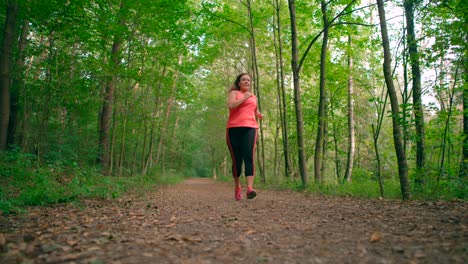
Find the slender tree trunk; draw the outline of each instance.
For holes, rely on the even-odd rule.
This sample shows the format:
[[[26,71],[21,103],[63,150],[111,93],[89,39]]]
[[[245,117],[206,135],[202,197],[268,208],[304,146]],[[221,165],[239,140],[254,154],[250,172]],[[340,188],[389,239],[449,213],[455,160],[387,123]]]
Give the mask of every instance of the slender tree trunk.
[[[49,103],[53,98],[57,96],[57,91],[56,87],[53,83],[53,78],[54,78],[52,69],[53,67],[54,55],[56,55],[55,38],[55,32],[51,31],[47,43],[48,47],[48,51],[44,51],[44,58],[46,61],[45,77],[45,81],[41,88],[43,92],[47,91],[44,101],[40,103],[41,107],[40,114],[37,115],[37,121],[36,126],[39,126],[36,134],[35,132],[35,138],[34,143],[37,156],[39,162],[41,162],[43,157],[47,151],[48,143],[47,139],[49,126],[49,121],[51,117],[51,113],[53,110]],[[59,76],[55,76],[56,80]]]
[[[412,78],[413,107],[413,111],[415,120],[416,134],[416,166],[417,170],[416,177],[416,184],[421,183],[425,165],[425,136],[424,119],[421,95],[422,97],[421,76],[419,57],[418,46],[415,34],[414,15],[414,4],[415,0],[404,0],[404,7],[406,15],[407,31],[407,42],[410,61]]]
[[[401,131],[399,124],[399,107],[398,100],[392,77],[391,66],[391,55],[388,34],[383,0],[377,0],[381,31],[384,54],[384,59],[383,68],[385,80],[390,99],[392,112],[393,134],[395,149],[398,162],[398,169],[400,181],[402,196],[403,200],[409,200],[411,196],[410,193],[410,185],[408,177],[408,168],[406,155],[404,148]]]
[[[340,181],[340,177],[341,165],[339,152],[337,130],[337,128],[334,124],[333,129],[333,140],[334,144],[335,160],[335,171],[336,177],[338,184]],[[332,111],[332,115],[333,117],[333,113]]]
[[[464,66],[464,70],[463,77],[464,75],[463,88],[463,146],[461,166],[459,177],[464,179],[468,178],[468,62],[467,58],[468,54],[465,54]],[[468,50],[467,52],[464,53],[468,53]]]
[[[150,132],[150,140],[148,153],[146,156],[144,163],[145,164],[143,168],[142,175],[146,175],[146,174],[148,170],[151,166],[153,152],[154,144],[155,123],[156,122],[152,122]]]
[[[154,146],[156,129],[156,122],[159,105],[159,99],[157,99],[154,104],[153,113],[149,117],[145,116],[144,124],[145,128],[144,149],[142,153],[142,169],[141,174],[146,176],[148,169],[152,167],[153,155]],[[146,142],[147,140],[146,135],[147,125],[146,121],[148,118],[151,125],[149,137],[149,145],[147,154],[146,155]],[[148,105],[148,101],[150,101],[150,92],[152,89],[150,86],[145,92],[143,100],[144,106]],[[156,95],[159,96],[159,93]]]
[[[300,70],[298,62],[298,41],[296,20],[295,1],[293,0],[288,0],[290,13],[291,23],[291,30],[292,52],[292,69],[293,73],[294,95],[294,99],[296,114],[297,139],[298,141],[298,158],[300,173],[303,186],[308,185],[307,167],[306,162],[304,140],[304,130],[302,108],[301,102],[300,83]]]
[[[134,149],[133,154],[131,169],[131,176],[133,176],[135,172],[135,168],[137,164],[136,159],[140,139],[141,129],[141,122],[139,122],[138,125],[135,143],[133,149]]]
[[[376,160],[376,176],[379,183],[380,196],[384,198],[384,184],[382,174],[382,170],[381,161],[378,142],[383,121],[384,116],[386,112],[388,99],[388,90],[387,92],[384,87],[380,96],[380,100],[374,100],[374,102],[377,114],[377,125],[372,124],[371,126],[372,130],[372,134],[375,154]],[[375,78],[373,78],[371,87],[375,87]],[[384,94],[385,98],[383,99]]]
[[[446,142],[451,140],[450,139],[450,122],[452,118],[453,106],[453,102],[455,93],[455,89],[457,81],[456,76],[455,79],[452,90],[450,91],[449,89],[449,95],[448,110],[447,108],[448,113],[444,128],[444,132],[441,145],[442,145],[441,154],[441,158],[438,175],[437,177],[437,181],[438,183],[440,179],[443,175],[445,171],[445,157],[447,150],[447,145],[451,145]],[[457,67],[455,72],[455,76],[459,75],[458,74],[458,67]],[[448,156],[448,160],[450,161],[450,156]]]
[[[376,156],[376,160],[377,166],[376,164],[377,177],[379,184],[380,195],[383,199],[384,195],[384,190],[383,179],[381,173],[382,169],[381,168],[381,162],[380,155],[378,147],[378,140],[380,132],[380,122],[377,129],[375,127],[373,123],[372,126],[372,131],[373,137],[374,149]]]
[[[314,162],[315,182],[321,182],[323,178],[322,173],[322,162],[323,160],[322,155],[324,146],[323,143],[325,135],[325,128],[327,120],[326,113],[327,104],[326,79],[326,63],[328,43],[329,27],[328,19],[327,14],[327,4],[325,1],[321,1],[322,18],[324,25],[321,53],[320,70],[320,95],[319,99],[318,120],[318,126],[317,133],[315,151]]]
[[[321,166],[321,170],[319,182],[321,182],[321,184],[324,180],[327,166],[327,157],[328,143],[328,139],[329,135],[328,130],[329,124],[328,126],[328,117],[329,107],[326,107],[325,111],[325,115],[327,120],[327,122],[324,123],[323,134],[322,153],[321,158],[322,156]]]
[[[468,58],[468,49],[467,45],[468,39],[468,35],[465,31],[465,41],[464,58],[462,62],[463,68],[463,127],[463,143],[462,158],[459,173],[459,177],[463,179],[463,180],[468,178]],[[465,17],[465,23],[467,23],[468,17]]]
[[[285,176],[288,177],[290,176],[292,168],[290,155],[289,151],[290,151],[288,135],[287,111],[286,94],[284,84],[285,80],[284,73],[283,50],[282,35],[280,14],[280,4],[279,0],[275,0],[276,14],[277,27],[278,45],[279,69],[279,73],[280,79],[279,78],[281,100],[282,108],[281,116],[283,144],[283,153],[285,161]]]
[[[146,116],[143,121],[143,128],[144,126],[143,135],[143,140],[142,144],[143,148],[141,154],[141,155],[140,174],[144,174],[145,163],[145,159],[144,159],[146,151],[147,144],[148,138],[148,123]],[[152,134],[149,135],[152,136]]]
[[[113,161],[117,160],[118,162],[117,154],[115,154],[116,144],[117,131],[116,127],[117,123],[116,121],[117,117],[117,111],[114,111],[112,114],[112,120],[113,118],[111,130],[112,130],[112,137],[110,147],[109,168],[109,172],[111,175],[114,171],[114,164],[115,162],[117,167],[118,163]],[[114,97],[114,108],[116,108],[116,101]]]
[[[353,164],[354,160],[355,148],[355,130],[354,107],[354,92],[353,69],[353,57],[351,53],[351,48],[352,44],[351,33],[348,36],[348,67],[349,71],[348,76],[348,103],[348,117],[347,115],[348,121],[348,146],[347,161],[346,170],[344,178],[346,181],[351,182],[352,178]]]
[[[257,97],[258,103],[258,108],[260,112],[262,111],[261,104],[262,100],[261,99],[261,95],[259,87],[260,82],[258,64],[257,60],[256,45],[255,33],[254,29],[253,18],[251,7],[251,0],[247,0],[247,6],[250,24],[251,40],[251,44],[252,59],[254,78],[255,82],[254,83],[255,92]],[[258,153],[257,157],[259,165],[259,169],[262,183],[266,183],[266,180],[264,172],[265,166],[264,143],[263,124],[262,120],[259,121],[260,143],[261,143],[259,149],[257,146]]]
[[[167,129],[169,125],[169,120],[172,107],[178,83],[178,77],[177,72],[174,77],[171,94],[169,100],[168,98],[165,115],[165,120],[162,128],[161,128],[159,144],[158,143],[158,148],[156,156],[155,164],[158,165],[160,161],[160,159],[163,153],[164,149],[163,150],[164,139]],[[180,55],[178,65],[180,66],[182,65],[183,57],[181,56]]]
[[[18,10],[18,5],[17,1],[11,0],[6,2],[7,7],[4,27],[4,31],[0,61],[0,75],[1,73],[0,82],[0,150],[7,150],[8,131],[10,116],[10,92],[12,80],[12,65],[13,47],[16,36],[16,17]]]
[[[149,137],[149,145],[147,154],[145,154],[146,152],[146,140],[147,142],[146,133],[147,128],[146,119],[146,115],[145,118],[145,125],[144,123],[145,128],[144,149],[142,153],[142,169],[141,174],[145,176],[148,170],[148,169],[152,167],[153,155],[155,137],[156,129],[156,121],[159,104],[160,103],[157,99],[154,105],[154,107],[153,114],[148,117],[149,121],[151,124],[150,132]],[[147,100],[148,102],[149,98],[151,87],[148,87],[148,88],[145,93],[145,97],[143,100],[145,107],[147,104]]]
[[[408,113],[409,105],[409,91],[408,93],[409,88],[408,65],[408,55],[405,51],[402,57],[403,63],[402,61],[403,71],[403,91],[401,92],[402,102],[402,106],[401,113],[402,111],[401,119],[402,119],[401,123],[403,135],[404,150],[407,151],[408,141],[410,136],[409,131],[409,125],[410,121],[407,120],[411,118]],[[407,49],[405,39],[407,38],[403,37],[403,49],[405,50]],[[403,29],[403,35],[406,36],[406,34]]]
[[[22,114],[20,118],[19,125],[18,142],[20,147],[23,152],[27,152],[29,147],[30,135],[26,132],[28,132],[31,120],[31,110],[32,100],[29,100],[28,94],[24,93],[21,98],[22,108]],[[35,61],[36,56],[31,56],[28,61],[28,64],[26,68],[25,75],[24,73],[25,78],[28,78],[30,74],[32,65]],[[34,77],[33,78],[35,81]]]
[[[152,116],[153,117],[152,122],[154,124],[158,123],[158,124],[162,122],[157,122],[158,117],[159,118],[161,110],[160,111],[161,97],[162,83],[158,81],[157,87],[155,92],[154,103],[154,108]],[[158,165],[157,161],[158,157],[157,157],[159,150],[159,145],[158,148],[158,152],[156,152],[156,154],[151,153],[151,158],[155,157],[154,164],[154,165]],[[161,75],[162,76],[166,76],[166,72],[167,68],[165,64],[162,70]],[[152,138],[153,142],[155,142],[156,132],[156,127],[155,127],[152,134]],[[153,160],[151,160],[151,164],[153,164]],[[149,165],[149,168],[153,166]],[[154,146],[153,144],[153,148],[154,150]]]
[[[112,75],[107,82],[104,92],[103,99],[103,104],[101,110],[99,126],[99,156],[98,161],[101,165],[103,174],[109,174],[109,154],[110,156],[109,149],[110,151],[109,142],[109,134],[111,123],[111,118],[113,110],[112,106],[114,99],[115,88],[117,80],[116,74],[112,71]],[[111,57],[112,69],[117,70],[120,63],[121,51],[121,47],[123,42],[122,33],[117,31],[115,34],[111,52]],[[123,19],[124,7],[124,2],[125,1],[121,0],[120,4],[119,17],[119,24],[121,28],[125,25],[125,20]]]
[[[279,157],[278,150],[279,152],[278,146],[279,142],[278,141],[281,127],[279,123],[277,122],[276,124],[274,138],[274,170],[273,168],[275,178],[278,178],[279,172],[281,165],[279,161]],[[278,104],[280,103],[278,101],[277,104],[278,109],[280,108]],[[277,116],[281,115],[279,114],[281,113],[277,113]],[[280,118],[277,118],[277,120],[280,120]],[[280,100],[280,98],[276,98],[279,100]]]
[[[118,175],[121,176],[123,171],[125,156],[125,144],[126,134],[126,130],[128,119],[126,112],[124,110],[123,114],[124,113],[122,128],[121,143],[120,142],[121,148],[120,146],[119,165],[119,171]]]
[[[276,17],[275,15],[273,18],[273,25],[272,25],[274,29],[273,34],[274,42],[273,40],[275,51],[275,67],[276,79],[277,97],[276,95],[277,101],[277,120],[280,120],[280,122],[277,122],[275,139],[274,142],[275,149],[274,162],[275,166],[274,167],[274,173],[276,178],[279,174],[279,170],[281,166],[279,163],[278,154],[278,141],[279,131],[281,128],[281,141],[283,145],[283,154],[285,149],[284,146],[284,140],[285,136],[283,127],[282,126],[283,122],[282,121],[283,115],[282,98],[281,85],[280,72],[280,68],[283,65],[280,65],[279,53],[279,44],[278,37],[279,33],[277,29],[278,27]],[[276,5],[275,1],[273,1],[273,5],[275,9],[275,12],[278,12],[278,8]],[[285,169],[286,176],[288,170],[286,167]]]

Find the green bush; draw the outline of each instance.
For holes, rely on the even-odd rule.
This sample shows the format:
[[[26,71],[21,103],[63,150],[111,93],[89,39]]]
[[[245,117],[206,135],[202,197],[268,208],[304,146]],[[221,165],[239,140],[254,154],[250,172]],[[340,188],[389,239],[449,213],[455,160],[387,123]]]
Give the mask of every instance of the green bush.
[[[413,195],[415,199],[436,200],[448,200],[459,199],[466,200],[468,192],[468,185],[465,179],[454,178],[456,179],[445,179],[437,181],[437,179],[428,179],[420,186],[413,185]]]
[[[333,196],[345,196],[367,198],[376,198],[381,197],[378,179],[370,172],[356,168],[353,173],[353,178],[352,182],[337,183],[337,181],[327,181],[323,183],[315,183],[313,178],[309,178],[309,185],[304,187],[299,176],[291,179],[283,177],[279,178],[267,179],[266,188],[287,189],[298,191],[304,191],[308,193]],[[432,179],[426,176],[424,185],[418,187],[412,182],[411,187],[412,199],[423,200],[442,200],[467,199],[468,188],[465,180],[457,178],[449,180],[444,179],[437,182],[437,179]],[[383,179],[384,198],[393,199],[401,199],[401,188],[398,176],[388,177],[388,176]]]
[[[62,161],[56,161],[46,164],[39,164],[35,156],[12,151],[0,153],[0,209],[4,214],[19,213],[27,206],[41,206],[78,200],[82,198],[117,198],[129,191],[143,192],[151,189],[157,185],[179,183],[183,178],[174,171],[164,174],[157,170],[151,171],[145,176],[122,177],[104,176],[94,167],[79,166],[76,162]]]

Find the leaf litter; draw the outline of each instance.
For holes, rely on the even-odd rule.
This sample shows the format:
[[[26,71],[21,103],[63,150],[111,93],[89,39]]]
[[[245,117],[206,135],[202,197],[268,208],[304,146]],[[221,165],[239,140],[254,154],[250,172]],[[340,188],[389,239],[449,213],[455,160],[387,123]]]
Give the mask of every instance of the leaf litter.
[[[232,185],[207,179],[190,179],[181,184],[161,188],[143,195],[128,194],[125,198],[114,200],[85,200],[82,205],[64,204],[51,207],[31,207],[26,214],[0,218],[0,263],[236,263],[240,262],[247,263],[467,263],[468,233],[467,203],[463,201],[447,202],[409,202],[380,199],[360,199],[345,197],[329,197],[283,191],[259,190],[259,196],[252,200],[234,201]]]

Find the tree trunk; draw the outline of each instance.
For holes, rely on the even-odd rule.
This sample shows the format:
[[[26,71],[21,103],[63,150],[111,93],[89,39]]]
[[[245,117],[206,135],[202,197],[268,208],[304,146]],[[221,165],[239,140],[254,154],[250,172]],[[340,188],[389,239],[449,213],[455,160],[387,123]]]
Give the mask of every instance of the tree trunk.
[[[154,140],[155,126],[155,122],[152,122],[150,132],[150,140],[148,153],[146,156],[144,161],[143,162],[144,166],[142,171],[142,175],[146,175],[149,167],[150,169],[152,162],[153,156]]]
[[[16,137],[16,135],[18,124],[18,108],[19,100],[20,96],[23,91],[24,87],[24,79],[26,75],[24,74],[25,62],[25,58],[24,51],[26,47],[27,42],[26,42],[29,31],[29,22],[30,21],[26,20],[23,22],[21,35],[18,44],[18,53],[16,62],[16,66],[17,70],[13,81],[11,93],[10,112],[10,116],[9,123],[7,144],[11,146],[16,144],[18,146],[20,145]]]
[[[346,169],[344,179],[349,182],[353,181],[352,180],[352,175],[354,158],[355,150],[355,130],[354,107],[354,93],[353,70],[353,57],[351,53],[351,48],[352,44],[351,33],[348,36],[348,67],[349,71],[348,76],[348,108],[348,117],[347,115],[348,121],[348,148]]]
[[[145,176],[149,168],[151,168],[153,159],[153,154],[155,137],[156,127],[156,121],[159,103],[158,99],[154,105],[154,109],[151,115],[144,115],[144,125],[145,129],[144,136],[142,158],[142,167],[141,174]],[[148,104],[149,106],[150,98],[150,92],[152,89],[152,87],[148,87],[144,93],[143,106],[145,109]],[[148,118],[151,125],[149,136],[149,143],[147,155],[146,152],[147,130],[147,122]]]
[[[279,130],[281,129],[281,140],[283,147],[283,156],[285,151],[284,139],[285,139],[284,129],[282,125],[283,123],[283,114],[284,110],[282,104],[281,78],[281,73],[280,56],[279,47],[281,43],[279,43],[278,37],[280,33],[278,30],[278,23],[277,18],[275,15],[273,18],[273,25],[272,25],[275,30],[273,32],[273,40],[275,52],[275,70],[276,76],[277,100],[276,104],[277,114],[277,120],[280,120],[276,124],[276,134],[274,140],[274,154],[274,173],[275,177],[278,177],[281,166],[279,160],[278,150],[278,146]],[[273,1],[273,5],[275,9],[275,13],[279,12],[278,11],[277,1]],[[287,165],[285,162],[285,175],[287,175],[288,171]]]
[[[298,41],[296,20],[295,1],[293,0],[288,0],[290,13],[291,23],[291,30],[292,52],[292,68],[293,74],[294,96],[296,115],[297,138],[298,142],[298,156],[299,166],[302,183],[304,186],[308,185],[308,181],[306,161],[304,143],[304,130],[302,108],[301,102],[300,83],[300,70],[298,62]]]
[[[146,116],[143,121],[143,140],[142,144],[143,148],[141,154],[140,175],[141,173],[143,176],[143,172],[145,167],[145,159],[144,159],[146,151],[147,144],[148,138],[148,122]],[[149,135],[152,136],[152,134]]]
[[[49,34],[47,45],[48,49],[44,51],[44,60],[46,61],[45,76],[45,81],[41,87],[41,92],[46,94],[44,100],[41,102],[39,102],[40,112],[37,116],[37,121],[36,126],[38,126],[37,131],[34,135],[34,141],[33,143],[39,163],[45,155],[47,151],[48,143],[47,139],[49,128],[49,121],[52,116],[51,113],[53,110],[52,106],[48,103],[57,95],[57,91],[56,87],[52,84],[54,76],[57,80],[58,76],[53,74],[53,68],[54,56],[56,56],[55,36],[55,32],[53,31]],[[38,76],[41,74],[38,70]]]
[[[121,176],[123,171],[125,156],[125,144],[126,134],[126,130],[128,119],[126,112],[125,110],[123,113],[124,115],[123,120],[121,140],[120,145],[122,146],[120,147],[119,164],[118,166],[119,170],[118,175]]]
[[[326,174],[327,159],[328,139],[329,134],[328,132],[328,115],[329,109],[327,106],[325,109],[325,114],[327,121],[327,122],[324,122],[323,135],[322,152],[321,159],[322,157],[321,166],[321,170],[319,182],[324,182],[325,172]]]
[[[261,95],[259,87],[260,82],[258,66],[256,48],[256,43],[251,5],[251,0],[247,0],[247,6],[250,24],[251,38],[251,44],[252,59],[254,78],[255,82],[254,83],[254,87],[257,98],[258,104],[258,108],[260,112],[262,111],[261,104],[262,100],[261,99]],[[260,143],[260,147],[257,147],[257,157],[258,161],[261,180],[264,184],[266,181],[264,170],[265,166],[264,143],[263,124],[262,120],[259,121]]]
[[[341,165],[339,152],[337,131],[337,127],[335,124],[333,127],[333,140],[334,144],[335,160],[335,174],[338,184],[340,181],[340,177]],[[334,119],[333,110],[331,113],[333,119]]]
[[[329,27],[327,13],[327,5],[325,1],[321,1],[322,18],[324,25],[322,44],[321,50],[320,73],[320,95],[319,99],[318,120],[318,125],[316,141],[315,150],[314,162],[315,182],[321,182],[323,178],[322,171],[322,162],[323,160],[322,155],[324,146],[323,143],[325,135],[325,128],[327,120],[326,113],[327,103],[326,80],[326,63],[328,43]]]
[[[103,99],[103,104],[101,110],[99,126],[99,157],[98,161],[101,165],[103,174],[109,174],[109,154],[110,156],[109,149],[109,134],[111,123],[112,112],[113,112],[112,106],[114,99],[115,88],[117,80],[116,74],[112,71],[112,75],[107,82],[104,92]],[[112,69],[117,70],[120,63],[120,56],[121,47],[123,40],[121,32],[116,32],[115,34],[111,52],[111,59]],[[123,0],[120,2],[119,19],[119,24],[122,28],[125,24],[125,20],[123,19],[124,7],[124,2]]]
[[[459,177],[464,180],[468,178],[468,58],[468,43],[468,35],[465,31],[464,40],[464,58],[462,55],[463,77],[463,119],[463,144],[462,157],[461,164],[459,172]],[[464,17],[465,25],[468,23],[468,18],[467,16]]]
[[[465,58],[463,62],[464,63],[463,84],[463,145],[462,158],[459,177],[463,179],[468,178],[468,71],[468,60],[466,59],[468,55],[468,49],[465,49]]]
[[[403,91],[401,91],[402,103],[402,107],[401,112],[402,112],[400,125],[402,126],[403,140],[405,153],[407,151],[408,141],[410,136],[409,132],[410,118],[408,111],[409,107],[409,91],[408,93],[409,88],[408,65],[408,61],[406,52],[403,52],[402,58],[403,74]],[[406,42],[402,40],[403,44],[403,50],[407,50]],[[407,35],[404,33],[403,31],[403,35]],[[403,39],[407,39],[404,36]]]
[[[291,165],[291,161],[289,153],[288,125],[287,124],[287,111],[286,96],[284,84],[284,73],[283,50],[283,45],[281,35],[282,35],[280,15],[280,5],[279,0],[275,0],[276,17],[277,25],[278,47],[279,69],[279,80],[281,104],[280,109],[282,109],[281,114],[281,123],[283,143],[283,152],[285,164],[285,176],[289,177],[292,168]]]
[[[109,173],[112,174],[114,170],[114,160],[118,160],[117,157],[116,153],[115,155],[116,140],[117,132],[116,134],[117,128],[116,130],[117,121],[116,123],[117,115],[116,111],[114,111],[112,115],[112,120],[113,118],[111,130],[112,130],[112,136],[110,148],[110,152],[109,169]],[[116,101],[114,97],[114,108],[116,108],[115,103],[116,105]]]
[[[142,166],[141,175],[145,175],[150,167],[151,169],[153,159],[153,155],[155,136],[156,130],[157,116],[159,105],[159,100],[157,99],[154,104],[154,109],[151,115],[144,115],[144,125],[145,129],[144,136],[142,158]],[[152,87],[148,87],[145,91],[143,101],[143,107],[145,108],[150,102],[152,98],[150,96]],[[149,135],[149,143],[147,155],[146,152],[147,130],[147,119],[151,124]],[[159,99],[159,94],[158,92],[157,96]]]
[[[398,100],[392,77],[391,66],[391,58],[385,13],[383,0],[377,0],[381,31],[384,54],[383,70],[386,84],[388,91],[391,104],[393,130],[393,134],[395,149],[398,162],[398,169],[401,188],[402,196],[403,200],[410,200],[410,186],[408,176],[408,168],[406,154],[404,149],[401,131],[399,124],[399,107]]]
[[[421,183],[421,177],[423,176],[425,164],[425,134],[423,110],[421,97],[422,93],[421,80],[421,74],[419,60],[418,46],[415,34],[414,15],[414,4],[415,0],[404,0],[404,7],[406,15],[407,31],[407,42],[410,61],[412,78],[413,107],[413,111],[415,120],[416,136],[416,166],[417,170],[416,175],[416,184]]]
[[[19,121],[19,131],[17,141],[20,147],[23,152],[27,152],[30,147],[30,137],[28,133],[31,122],[31,117],[33,100],[30,100],[28,94],[23,94],[21,99],[22,107],[22,114]],[[24,75],[27,79],[30,74],[32,66],[35,61],[36,56],[30,56],[28,62]],[[32,80],[37,80],[34,76]],[[39,43],[42,44],[42,41]]]
[[[0,75],[1,73],[0,82],[0,150],[7,150],[8,131],[10,116],[10,92],[12,80],[11,74],[12,66],[13,46],[16,36],[15,23],[16,25],[16,17],[18,10],[18,3],[13,0],[7,1],[7,7],[4,28],[4,37],[2,43],[2,47],[0,61]]]
[[[447,118],[445,122],[444,130],[444,134],[443,134],[441,146],[442,146],[441,153],[441,158],[438,175],[437,178],[437,183],[443,175],[445,171],[445,158],[447,147],[450,143],[450,137],[451,131],[450,126],[450,122],[452,118],[453,106],[454,97],[456,92],[455,92],[457,80],[458,70],[458,65],[455,71],[455,80],[451,92],[449,87],[449,99],[447,112]],[[448,155],[448,160],[450,163],[450,155]],[[449,140],[448,145],[447,143]]]
[[[380,130],[380,126],[381,122],[379,122],[377,130],[374,125],[373,123],[372,126],[372,131],[373,137],[374,149],[376,156],[376,160],[377,166],[376,164],[377,177],[379,184],[380,195],[383,199],[384,195],[383,179],[381,173],[381,162],[380,155],[378,147],[378,141]]]
[[[135,168],[137,164],[136,159],[140,139],[141,129],[141,122],[138,122],[138,127],[136,131],[136,136],[135,143],[133,149],[134,149],[133,154],[131,168],[131,176],[133,176],[135,172]]]
[[[170,94],[170,98],[168,99],[166,108],[165,119],[163,126],[161,129],[160,136],[157,153],[156,156],[155,164],[158,165],[164,150],[163,149],[164,139],[169,123],[170,114],[172,107],[172,105],[175,99],[174,99],[178,83],[178,74],[176,71],[176,75],[174,77],[173,81],[172,90]],[[183,57],[179,55],[179,60],[178,65],[180,66],[182,65]]]
[[[151,142],[152,140],[153,144],[150,149],[154,149],[154,145],[156,132],[156,127],[154,125],[156,124],[160,114],[161,94],[161,90],[163,89],[161,81],[157,83],[156,88],[155,95],[153,104],[154,106],[152,116],[153,117],[151,120],[153,130],[151,134]],[[148,155],[152,159],[149,161],[147,161],[149,167],[151,168],[153,163],[153,157],[154,157],[158,155],[158,153],[154,154],[152,153]],[[167,68],[165,64],[162,70],[161,75],[161,76],[165,77]],[[157,161],[155,159],[153,164],[158,165]]]

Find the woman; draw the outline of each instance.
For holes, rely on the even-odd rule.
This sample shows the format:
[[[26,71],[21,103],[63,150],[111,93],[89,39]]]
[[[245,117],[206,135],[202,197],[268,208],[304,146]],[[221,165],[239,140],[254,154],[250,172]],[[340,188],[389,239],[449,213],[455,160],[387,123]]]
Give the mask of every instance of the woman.
[[[240,177],[242,169],[242,163],[244,163],[245,169],[245,174],[247,181],[247,199],[252,199],[257,195],[253,187],[255,173],[254,158],[254,154],[257,137],[257,131],[258,125],[256,117],[262,120],[263,116],[259,111],[257,107],[257,99],[255,95],[250,92],[251,84],[251,78],[246,72],[238,75],[233,85],[229,90],[227,99],[229,110],[229,117],[227,125],[226,137],[232,160],[232,171],[235,184],[235,199],[238,201],[242,199],[241,190]]]

